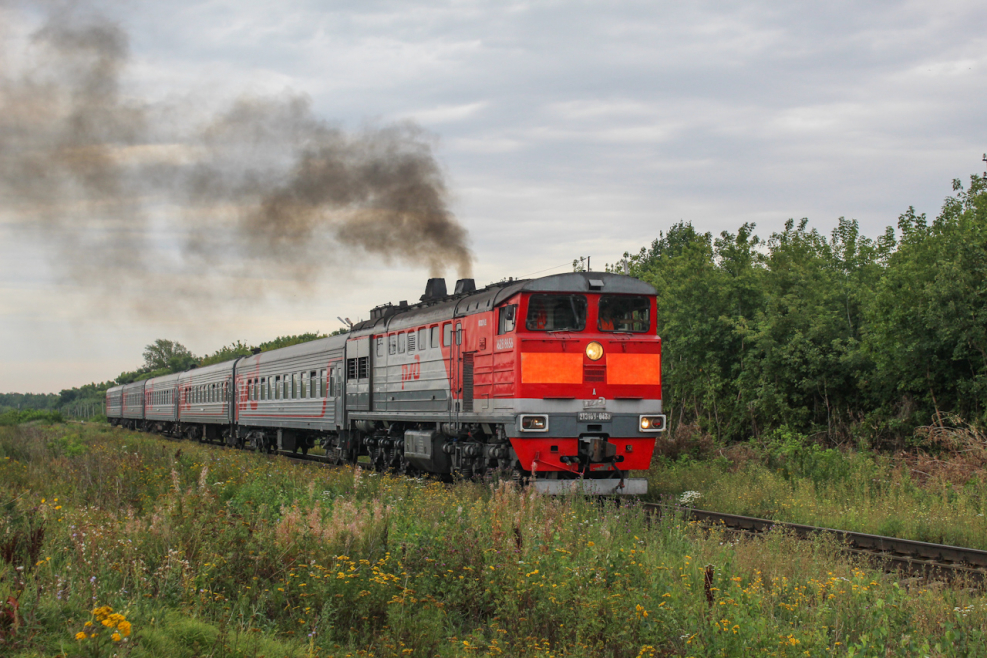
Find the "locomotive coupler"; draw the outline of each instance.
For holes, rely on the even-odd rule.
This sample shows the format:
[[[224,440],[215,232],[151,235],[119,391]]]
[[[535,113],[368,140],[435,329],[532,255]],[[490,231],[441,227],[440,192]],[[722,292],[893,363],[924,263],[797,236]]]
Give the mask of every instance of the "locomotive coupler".
[[[579,455],[581,461],[595,463],[601,463],[614,460],[618,448],[605,437],[597,436],[585,436],[580,438],[579,445]]]

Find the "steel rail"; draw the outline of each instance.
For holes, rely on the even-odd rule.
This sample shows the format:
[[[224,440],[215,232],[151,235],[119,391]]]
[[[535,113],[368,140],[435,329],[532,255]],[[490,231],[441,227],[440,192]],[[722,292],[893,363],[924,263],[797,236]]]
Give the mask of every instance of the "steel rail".
[[[669,512],[678,513],[700,522],[750,533],[760,533],[776,529],[782,529],[801,538],[808,538],[819,535],[834,536],[848,546],[848,551],[855,554],[880,558],[890,563],[910,571],[939,572],[944,575],[965,575],[981,580],[987,580],[987,551],[977,549],[876,535],[865,533],[723,513],[687,507],[645,503],[644,507],[658,514]]]

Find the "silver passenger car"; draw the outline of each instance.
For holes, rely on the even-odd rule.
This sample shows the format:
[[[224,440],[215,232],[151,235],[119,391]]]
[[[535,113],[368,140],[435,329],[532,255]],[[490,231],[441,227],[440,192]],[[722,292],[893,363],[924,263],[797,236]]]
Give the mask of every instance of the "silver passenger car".
[[[184,434],[190,438],[204,440],[211,440],[218,437],[224,427],[233,424],[234,374],[235,360],[183,372],[179,377],[178,385],[179,393],[179,416]]]
[[[144,391],[145,381],[140,381],[122,386],[122,411],[121,415],[125,426],[135,429],[142,428],[144,419]]]
[[[146,381],[144,389],[145,403],[145,416],[146,426],[160,432],[171,433],[175,430],[179,420],[178,411],[178,390],[179,374],[171,374],[151,379]]]
[[[106,416],[114,426],[118,425],[122,418],[123,402],[123,385],[113,387],[107,390],[106,395]]]
[[[334,336],[241,358],[236,364],[237,399],[235,419],[238,425],[251,428],[250,436],[240,437],[255,445],[291,449],[311,447],[311,442],[299,442],[299,433],[336,431],[340,426],[344,346],[346,342],[346,336]]]

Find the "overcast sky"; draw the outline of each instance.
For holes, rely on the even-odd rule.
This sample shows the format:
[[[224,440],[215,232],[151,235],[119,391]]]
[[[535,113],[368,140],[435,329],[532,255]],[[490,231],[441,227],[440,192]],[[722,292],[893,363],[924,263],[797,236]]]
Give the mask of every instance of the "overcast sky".
[[[412,120],[423,128],[445,175],[451,210],[468,231],[478,286],[510,276],[566,271],[574,257],[591,255],[594,270],[642,247],[680,219],[715,234],[754,221],[762,238],[782,229],[786,218],[804,218],[827,234],[841,215],[858,219],[865,234],[876,236],[910,205],[934,217],[951,188],[951,180],[983,171],[981,155],[987,148],[987,5],[983,1],[830,3],[706,2],[360,2],[219,0],[209,2],[130,0],[80,3],[79,15],[96,12],[128,34],[130,57],[120,74],[123,94],[155,108],[156,121],[167,122],[171,106],[206,117],[242,97],[307,97],[314,115],[347,132]],[[253,343],[285,334],[339,328],[337,317],[366,318],[372,305],[420,297],[429,269],[361,253],[326,252],[334,263],[306,290],[286,279],[255,300],[241,289],[236,304],[169,312],[176,302],[157,285],[143,292],[143,302],[165,312],[140,312],[106,294],[113,282],[66,278],[45,235],[0,197],[0,391],[45,392],[110,378],[141,365],[143,346],[157,338],[174,338],[201,355],[238,339]],[[40,66],[31,36],[49,16],[35,3],[0,2],[0,37],[9,62],[0,71],[7,81]],[[216,288],[242,288],[237,279],[216,275]],[[168,232],[150,235],[167,252]],[[168,203],[156,209],[167,226]]]

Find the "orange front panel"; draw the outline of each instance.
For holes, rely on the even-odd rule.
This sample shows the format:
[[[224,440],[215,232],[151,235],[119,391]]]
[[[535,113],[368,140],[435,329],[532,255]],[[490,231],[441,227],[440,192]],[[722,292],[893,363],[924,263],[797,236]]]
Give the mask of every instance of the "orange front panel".
[[[521,382],[528,384],[581,384],[583,357],[582,353],[545,353],[523,352],[521,356]]]
[[[607,357],[607,383],[611,385],[660,385],[661,381],[660,372],[660,354],[622,353],[609,353]]]

